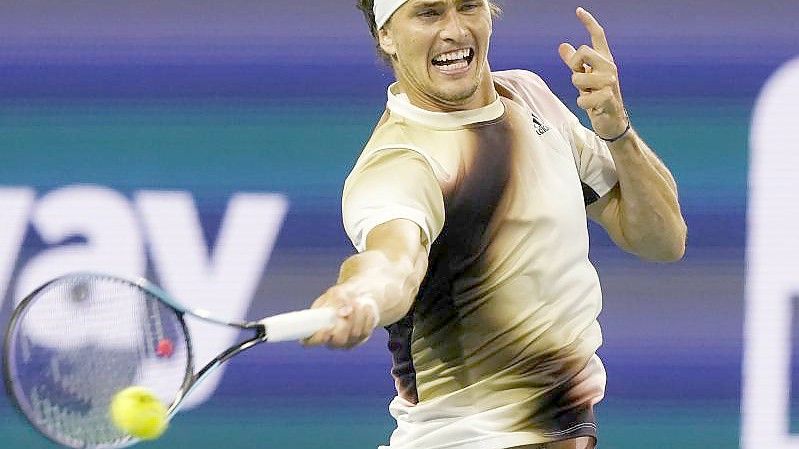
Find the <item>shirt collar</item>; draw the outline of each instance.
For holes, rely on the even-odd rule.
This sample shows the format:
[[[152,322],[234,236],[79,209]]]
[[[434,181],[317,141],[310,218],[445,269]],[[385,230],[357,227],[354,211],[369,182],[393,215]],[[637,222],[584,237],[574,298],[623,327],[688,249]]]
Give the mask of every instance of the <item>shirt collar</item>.
[[[438,128],[456,128],[482,122],[492,121],[503,115],[505,107],[499,96],[495,101],[483,107],[470,110],[447,112],[436,112],[423,109],[411,104],[406,94],[400,93],[395,93],[397,82],[388,87],[387,96],[387,107],[390,111],[410,120],[426,125]]]

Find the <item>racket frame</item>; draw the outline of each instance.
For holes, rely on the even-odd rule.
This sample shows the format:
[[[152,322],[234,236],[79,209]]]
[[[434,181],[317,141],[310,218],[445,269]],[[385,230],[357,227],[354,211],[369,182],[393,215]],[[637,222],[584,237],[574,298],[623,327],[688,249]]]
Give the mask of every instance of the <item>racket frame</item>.
[[[224,362],[244,351],[260,343],[267,341],[267,327],[259,321],[224,320],[216,318],[209,312],[203,309],[194,309],[186,307],[156,285],[143,278],[132,279],[119,276],[95,272],[84,271],[69,273],[55,278],[41,285],[24,297],[14,309],[5,332],[3,347],[3,373],[5,388],[14,405],[41,434],[61,445],[69,445],[64,441],[60,440],[40,424],[37,419],[32,418],[20,400],[11,370],[10,355],[13,349],[11,346],[12,336],[29,305],[38,298],[39,293],[57,283],[72,279],[88,278],[93,279],[100,278],[126,284],[139,289],[171,309],[175,314],[184,333],[187,353],[186,371],[182,383],[167,410],[168,418],[172,418],[178,411],[182,402],[201,381]],[[251,330],[255,335],[231,346],[220,353],[201,368],[195,372],[195,361],[190,332],[184,318],[185,314],[206,322],[232,327],[241,330]],[[129,435],[113,443],[92,446],[97,448],[108,447],[119,448],[133,445],[140,440]]]

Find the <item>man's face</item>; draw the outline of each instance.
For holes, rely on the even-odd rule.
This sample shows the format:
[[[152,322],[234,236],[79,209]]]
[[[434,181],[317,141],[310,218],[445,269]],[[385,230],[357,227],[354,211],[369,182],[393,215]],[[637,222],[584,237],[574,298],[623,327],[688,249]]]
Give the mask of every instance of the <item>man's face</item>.
[[[392,56],[397,77],[409,96],[430,108],[444,110],[468,108],[480,100],[478,91],[484,76],[488,73],[487,55],[492,28],[492,16],[486,0],[410,0],[393,14],[392,18],[380,32],[381,48]]]

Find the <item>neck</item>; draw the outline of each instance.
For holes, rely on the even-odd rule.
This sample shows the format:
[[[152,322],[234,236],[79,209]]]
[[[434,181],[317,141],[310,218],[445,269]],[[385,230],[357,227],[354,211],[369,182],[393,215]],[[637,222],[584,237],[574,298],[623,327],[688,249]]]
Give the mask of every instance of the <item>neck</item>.
[[[406,94],[411,104],[422,109],[435,112],[451,112],[477,109],[488,105],[492,103],[497,99],[498,95],[491,76],[490,68],[486,65],[477,88],[475,92],[468,98],[461,101],[447,101],[425,92],[418,88],[416,83],[409,82],[402,77],[398,77],[398,85],[399,91]]]

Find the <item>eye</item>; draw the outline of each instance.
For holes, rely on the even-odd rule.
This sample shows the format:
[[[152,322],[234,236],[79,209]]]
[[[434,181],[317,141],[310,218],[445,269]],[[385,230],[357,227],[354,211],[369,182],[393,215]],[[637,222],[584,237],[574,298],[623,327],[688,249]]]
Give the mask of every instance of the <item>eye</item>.
[[[478,1],[473,1],[469,2],[465,2],[462,4],[460,9],[463,11],[471,11],[479,8],[482,6],[482,2]]]
[[[420,11],[419,11],[417,15],[421,17],[434,17],[438,15],[438,11],[434,9],[424,9]]]

